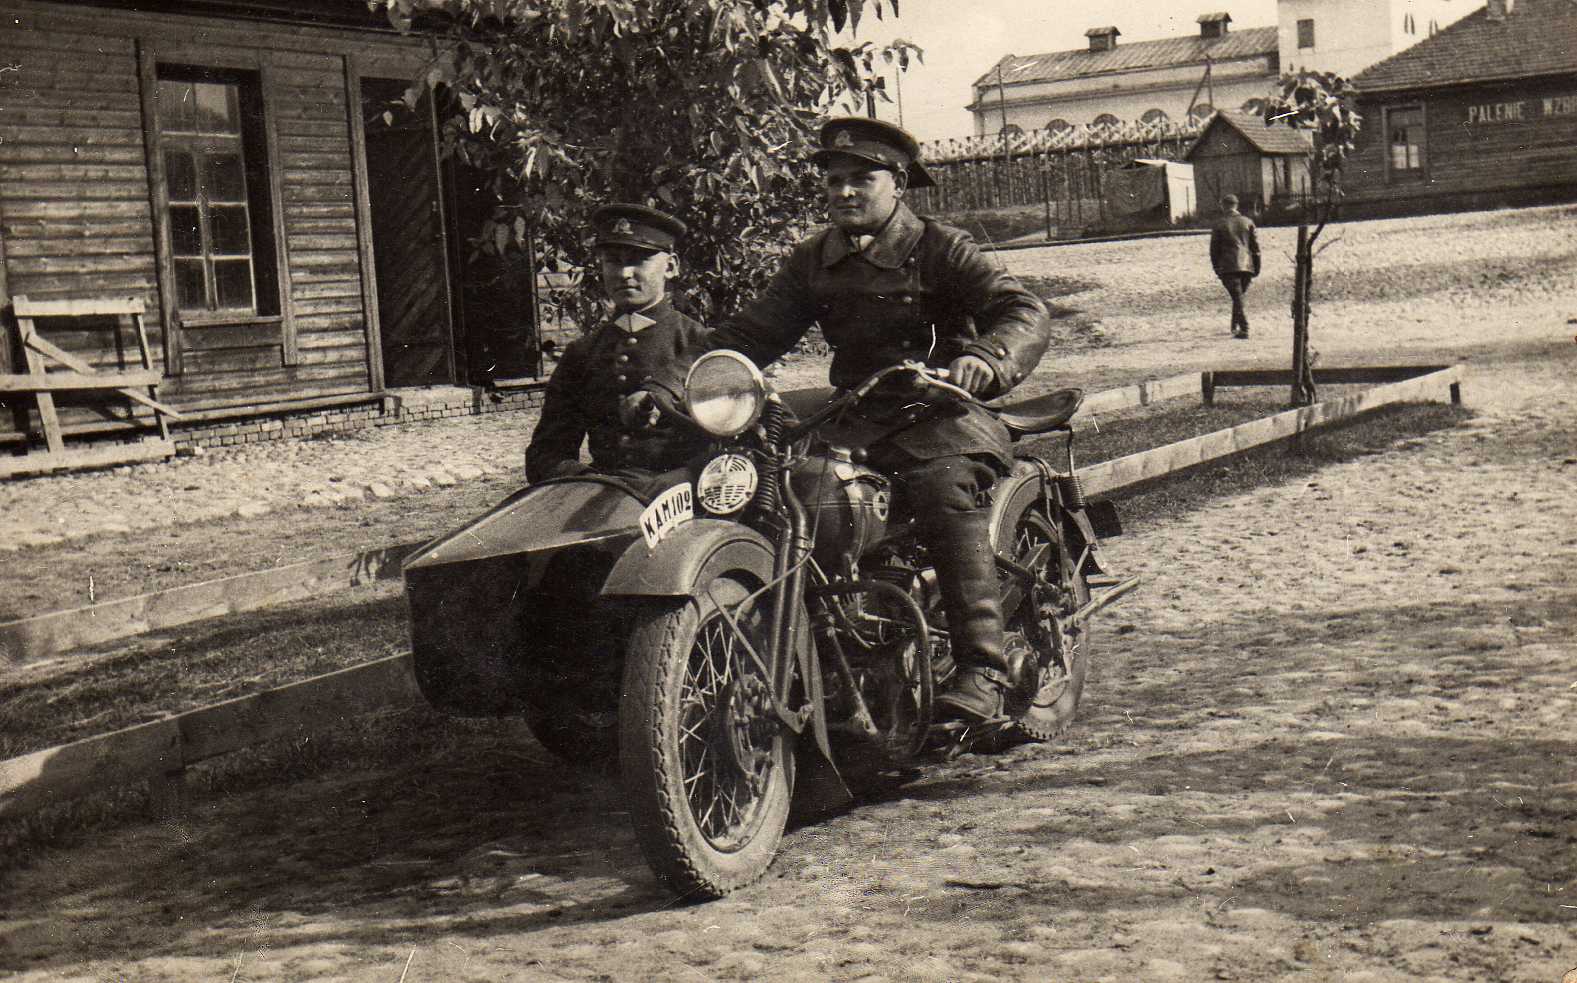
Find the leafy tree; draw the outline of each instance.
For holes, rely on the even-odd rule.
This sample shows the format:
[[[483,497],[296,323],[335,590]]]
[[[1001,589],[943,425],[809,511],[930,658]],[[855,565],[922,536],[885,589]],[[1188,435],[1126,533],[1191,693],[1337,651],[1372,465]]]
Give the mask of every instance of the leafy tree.
[[[1362,120],[1355,107],[1358,93],[1348,80],[1332,73],[1303,72],[1283,76],[1263,110],[1266,125],[1283,124],[1312,133],[1311,170],[1312,193],[1300,217],[1295,263],[1294,297],[1292,306],[1294,333],[1292,403],[1298,407],[1313,404],[1315,392],[1309,336],[1315,243],[1337,213],[1342,192],[1341,177],[1347,159],[1354,149]]]
[[[683,247],[680,291],[704,320],[730,311],[764,284],[782,250],[805,232],[817,215],[818,179],[808,160],[820,116],[863,110],[868,99],[888,97],[876,71],[888,63],[904,70],[919,49],[901,40],[880,49],[868,43],[840,46],[836,36],[868,14],[898,16],[898,0],[368,0],[402,29],[417,28],[434,38],[434,59],[406,97],[413,105],[425,85],[441,95],[443,148],[489,176],[499,204],[483,231],[480,249],[501,253],[522,246],[532,233],[547,262],[560,268],[590,261],[586,221],[591,209],[609,200],[644,201],[682,218],[692,230]],[[589,314],[601,285],[588,276],[579,314]]]

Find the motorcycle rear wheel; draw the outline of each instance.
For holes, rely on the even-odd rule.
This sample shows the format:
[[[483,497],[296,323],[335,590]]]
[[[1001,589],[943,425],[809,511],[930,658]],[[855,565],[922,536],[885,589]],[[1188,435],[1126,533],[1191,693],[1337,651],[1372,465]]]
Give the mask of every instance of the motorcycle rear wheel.
[[[764,686],[769,686],[717,605],[730,610],[750,592],[745,582],[717,579],[698,599],[658,606],[638,617],[627,650],[620,718],[619,752],[622,775],[637,839],[652,869],[666,886],[683,898],[717,898],[758,880],[775,856],[788,816],[793,783],[793,750],[786,730],[757,710],[741,714],[741,704],[759,705]],[[735,617],[758,654],[769,651],[763,604]]]
[[[1064,638],[1064,650],[1061,668],[1054,663],[1043,678],[1027,709],[1014,715],[1014,730],[1028,740],[1043,741],[1056,737],[1074,720],[1092,659],[1088,626],[1068,633]],[[1042,544],[1052,546],[1042,555],[1039,572],[1053,583],[1060,583],[1071,592],[1073,609],[1078,609],[1090,600],[1090,591],[1085,575],[1075,569],[1062,536],[1056,532],[1042,515],[1026,510],[1014,525],[1011,558],[1023,562]],[[1050,612],[1038,609],[1035,598],[1027,596],[1017,612],[1007,612],[1006,630],[1018,631],[1033,639],[1035,634],[1026,623],[1026,619],[1039,618],[1042,635],[1053,636]]]

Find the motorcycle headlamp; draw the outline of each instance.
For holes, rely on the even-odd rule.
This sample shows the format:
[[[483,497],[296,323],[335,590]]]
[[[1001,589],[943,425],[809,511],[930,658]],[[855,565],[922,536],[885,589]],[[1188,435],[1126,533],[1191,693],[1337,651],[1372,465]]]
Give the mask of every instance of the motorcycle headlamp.
[[[742,354],[729,350],[717,350],[701,356],[691,367],[685,381],[685,403],[690,416],[708,433],[718,437],[732,437],[750,428],[759,417],[765,401],[766,391],[765,381],[756,366]]]

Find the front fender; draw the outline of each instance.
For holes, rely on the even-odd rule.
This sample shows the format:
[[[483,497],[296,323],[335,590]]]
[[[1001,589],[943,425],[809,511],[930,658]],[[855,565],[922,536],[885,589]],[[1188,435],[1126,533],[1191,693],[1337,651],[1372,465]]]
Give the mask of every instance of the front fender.
[[[679,527],[651,549],[639,537],[627,547],[604,582],[602,594],[608,597],[669,597],[694,596],[700,587],[728,571],[745,571],[763,585],[772,580],[774,567],[774,548],[766,538],[749,527],[733,521],[699,517]]]

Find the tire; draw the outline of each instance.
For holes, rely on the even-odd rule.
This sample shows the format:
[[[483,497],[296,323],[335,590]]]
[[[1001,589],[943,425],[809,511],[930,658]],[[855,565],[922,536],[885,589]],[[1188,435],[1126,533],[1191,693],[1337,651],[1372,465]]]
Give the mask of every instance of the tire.
[[[637,839],[652,869],[666,886],[682,898],[717,898],[758,880],[774,858],[788,817],[793,781],[792,747],[788,732],[774,722],[764,723],[736,743],[718,735],[736,715],[719,709],[762,679],[716,604],[732,608],[754,587],[741,580],[721,578],[693,599],[638,615],[627,649],[620,717],[619,761]],[[758,653],[767,652],[764,603],[736,617]],[[750,769],[735,763],[743,756],[756,762]],[[743,753],[728,749],[743,744]]]
[[[1022,737],[1037,741],[1051,740],[1067,728],[1076,715],[1091,662],[1091,642],[1087,625],[1065,636],[1064,671],[1044,680],[1023,711],[1014,713],[1014,728]],[[1075,610],[1089,602],[1090,592],[1086,576],[1074,570],[1074,559],[1069,556],[1063,537],[1051,527],[1044,517],[1027,509],[1014,524],[1010,556],[1022,563],[1040,544],[1049,543],[1053,546],[1043,554],[1040,565],[1047,579],[1071,589],[1071,609]],[[1026,623],[1026,619],[1039,618],[1041,623],[1041,637],[1055,637],[1049,611],[1037,609],[1034,598],[1026,598],[1017,611],[1008,613],[1007,632],[1019,631],[1032,641],[1037,635]]]

